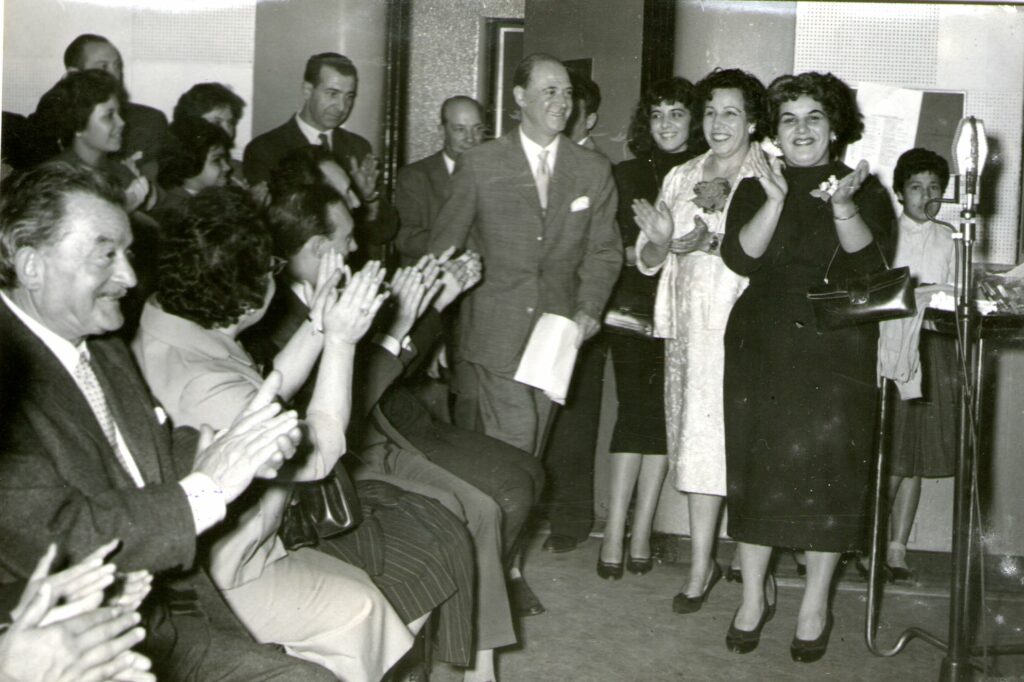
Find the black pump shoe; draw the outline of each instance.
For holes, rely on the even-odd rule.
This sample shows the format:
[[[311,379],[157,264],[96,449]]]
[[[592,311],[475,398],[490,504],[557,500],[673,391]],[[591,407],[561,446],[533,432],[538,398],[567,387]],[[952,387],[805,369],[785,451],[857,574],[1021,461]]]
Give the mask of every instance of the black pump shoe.
[[[715,584],[721,579],[723,574],[719,565],[717,562],[712,562],[712,569],[705,587],[702,593],[697,597],[690,597],[683,592],[678,593],[673,600],[673,612],[681,614],[687,614],[699,611],[706,600]]]
[[[636,575],[643,575],[650,572],[653,567],[653,557],[650,557],[642,559],[629,556],[626,565],[626,570],[630,573]]]
[[[826,623],[820,635],[815,640],[805,640],[794,637],[791,643],[790,650],[792,660],[796,662],[808,663],[820,660],[826,653],[834,621],[830,610],[826,617]]]
[[[623,576],[623,562],[605,562],[598,559],[596,570],[598,576],[606,580],[620,580]]]
[[[754,651],[759,644],[761,633],[766,623],[774,617],[776,608],[776,603],[768,603],[767,590],[765,591],[762,615],[755,628],[750,631],[738,629],[735,625],[735,614],[730,625],[726,637],[726,645],[729,650],[740,654],[744,654]],[[773,575],[769,575],[770,582],[777,601],[777,590]]]

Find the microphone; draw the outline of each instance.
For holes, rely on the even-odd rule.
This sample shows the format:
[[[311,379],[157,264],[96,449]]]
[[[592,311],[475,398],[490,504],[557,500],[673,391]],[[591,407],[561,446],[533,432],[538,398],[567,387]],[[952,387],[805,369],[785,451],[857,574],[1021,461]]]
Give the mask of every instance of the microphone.
[[[973,116],[967,116],[959,121],[952,146],[953,168],[954,174],[963,178],[962,185],[963,193],[961,197],[962,209],[973,212],[977,205],[980,177],[988,155],[988,147],[983,121]]]

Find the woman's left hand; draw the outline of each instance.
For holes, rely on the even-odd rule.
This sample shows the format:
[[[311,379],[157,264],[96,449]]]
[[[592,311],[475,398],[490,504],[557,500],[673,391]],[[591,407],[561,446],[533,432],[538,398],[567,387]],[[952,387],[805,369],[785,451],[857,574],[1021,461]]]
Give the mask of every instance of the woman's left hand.
[[[148,180],[138,169],[137,163],[142,157],[142,152],[138,151],[121,162],[130,170],[134,177],[125,190],[126,208],[129,213],[141,208],[147,210],[152,208],[155,203],[156,193],[151,191],[151,186]]]
[[[831,202],[834,207],[840,207],[846,209],[844,215],[855,209],[853,198],[856,193],[861,187],[869,175],[869,165],[866,160],[862,160],[852,172],[844,177],[838,182],[837,189],[832,193]]]
[[[694,216],[695,227],[690,231],[681,237],[674,239],[669,242],[669,252],[678,255],[684,255],[699,250],[706,250],[712,238],[708,225],[698,214]]]

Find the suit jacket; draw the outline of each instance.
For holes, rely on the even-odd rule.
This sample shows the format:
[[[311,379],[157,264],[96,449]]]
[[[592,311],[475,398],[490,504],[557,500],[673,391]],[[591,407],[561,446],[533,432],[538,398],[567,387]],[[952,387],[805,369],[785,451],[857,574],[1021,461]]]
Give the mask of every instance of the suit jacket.
[[[395,202],[400,222],[395,241],[395,245],[404,265],[413,264],[427,252],[431,226],[442,207],[449,191],[450,177],[444,159],[443,150],[400,169],[397,178]]]
[[[301,131],[293,116],[286,123],[254,138],[246,147],[243,157],[243,168],[246,179],[252,186],[267,180],[279,161],[290,151],[310,144]],[[392,207],[381,199],[377,219],[371,222],[366,219],[364,207],[354,212],[361,238],[371,244],[382,244],[393,239],[397,225],[397,218]],[[332,130],[331,144],[332,154],[342,168],[348,173],[352,161],[359,163],[373,151],[369,142],[361,136],[338,127]]]
[[[0,432],[0,535],[5,539],[0,550],[0,582],[28,575],[50,542],[56,542],[63,557],[75,562],[114,537],[123,541],[115,559],[121,571],[144,569],[154,572],[191,567],[196,553],[196,534],[191,509],[178,480],[190,470],[196,447],[196,433],[190,429],[174,430],[164,424],[122,341],[112,336],[87,341],[98,377],[118,426],[147,484],[138,489],[119,463],[78,385],[47,347],[4,304],[0,303],[0,370],[4,386],[3,419]]]
[[[535,321],[544,311],[572,318],[580,310],[599,320],[622,264],[622,244],[615,221],[617,201],[609,161],[604,157],[561,138],[549,186],[547,211],[541,211],[534,179],[517,130],[463,153],[457,165],[448,199],[432,226],[429,249],[436,254],[453,245],[474,249],[483,256],[484,280],[461,302],[458,356],[503,376],[512,377]]]

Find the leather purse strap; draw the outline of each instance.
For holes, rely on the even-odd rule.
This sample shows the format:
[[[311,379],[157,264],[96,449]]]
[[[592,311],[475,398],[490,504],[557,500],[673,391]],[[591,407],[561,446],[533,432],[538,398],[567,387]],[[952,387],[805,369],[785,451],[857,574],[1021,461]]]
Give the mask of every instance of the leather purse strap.
[[[836,248],[833,253],[826,268],[826,272],[823,279],[826,284],[830,283],[829,274],[832,266],[836,258],[841,247],[841,244],[837,244]],[[873,235],[872,241],[877,247],[886,270],[891,269],[887,259],[877,240]]]

